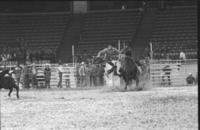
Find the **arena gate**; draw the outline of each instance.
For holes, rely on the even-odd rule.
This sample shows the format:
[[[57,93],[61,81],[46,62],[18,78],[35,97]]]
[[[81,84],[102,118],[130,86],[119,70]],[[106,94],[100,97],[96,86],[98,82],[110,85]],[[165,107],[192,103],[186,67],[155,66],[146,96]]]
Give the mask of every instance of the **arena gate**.
[[[197,69],[197,60],[195,59],[190,59],[192,60],[187,60],[183,62],[179,60],[150,60],[150,82],[152,86],[183,86],[187,85],[186,80],[186,78],[190,72],[195,78],[196,78],[198,70]],[[167,66],[170,66],[168,67],[172,70],[170,71],[163,71],[163,68]],[[171,84],[169,84],[168,77],[169,76],[170,76]],[[166,73],[166,72],[170,72],[171,73]]]

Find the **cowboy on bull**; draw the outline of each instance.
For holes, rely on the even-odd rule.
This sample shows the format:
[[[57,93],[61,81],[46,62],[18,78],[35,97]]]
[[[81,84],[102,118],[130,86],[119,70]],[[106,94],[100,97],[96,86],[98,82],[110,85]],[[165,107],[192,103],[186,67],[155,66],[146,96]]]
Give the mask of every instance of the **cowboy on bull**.
[[[119,50],[115,48],[110,45],[106,48],[100,51],[99,52],[97,56],[98,57],[102,56],[102,54],[104,54],[104,58],[108,64],[110,64],[112,67],[110,70],[109,69],[107,74],[109,74],[114,71],[115,75],[116,73],[116,67],[112,62],[112,60],[116,58],[117,57],[119,57],[119,59],[122,57],[130,57],[131,59],[132,53],[132,49],[127,43],[124,48],[120,51]]]
[[[115,48],[110,45],[106,48],[100,51],[99,52],[97,56],[98,57],[102,56],[103,53],[104,55],[104,59],[107,63],[111,65],[113,67],[110,70],[109,69],[107,74],[109,74],[113,72],[113,70],[116,75],[117,71],[116,73],[116,67],[112,62],[112,61],[116,56],[116,54],[119,58],[120,60],[123,57],[127,57],[131,58],[132,57],[132,53],[133,51],[129,44],[126,44],[124,48],[120,51],[119,50]],[[139,61],[136,60],[135,62],[137,67],[140,72],[142,71],[141,66],[142,66]]]
[[[102,58],[104,62],[106,62],[113,67],[109,70],[108,71],[107,75],[108,74],[109,74],[114,71],[116,67],[115,66],[112,62],[112,60],[116,58],[120,53],[120,51],[112,46],[113,45],[108,45],[108,47],[98,52],[97,57],[101,57]]]

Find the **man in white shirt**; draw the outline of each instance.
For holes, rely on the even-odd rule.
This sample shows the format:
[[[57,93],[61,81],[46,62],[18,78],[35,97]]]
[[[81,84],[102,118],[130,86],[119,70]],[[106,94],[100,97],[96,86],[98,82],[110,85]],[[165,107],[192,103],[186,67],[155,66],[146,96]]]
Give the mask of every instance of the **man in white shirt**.
[[[186,59],[186,56],[184,52],[182,50],[180,53],[179,59],[180,58],[182,64]]]

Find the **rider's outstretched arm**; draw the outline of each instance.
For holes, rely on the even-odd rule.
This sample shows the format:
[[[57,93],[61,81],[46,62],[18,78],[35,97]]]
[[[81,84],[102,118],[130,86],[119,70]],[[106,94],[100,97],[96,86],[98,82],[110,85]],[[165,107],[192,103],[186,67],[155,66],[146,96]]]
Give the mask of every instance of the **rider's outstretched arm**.
[[[97,57],[100,57],[101,54],[106,52],[107,50],[107,48],[104,49],[98,52]]]
[[[118,52],[119,53],[121,52],[117,49],[113,47],[112,48],[112,49]]]

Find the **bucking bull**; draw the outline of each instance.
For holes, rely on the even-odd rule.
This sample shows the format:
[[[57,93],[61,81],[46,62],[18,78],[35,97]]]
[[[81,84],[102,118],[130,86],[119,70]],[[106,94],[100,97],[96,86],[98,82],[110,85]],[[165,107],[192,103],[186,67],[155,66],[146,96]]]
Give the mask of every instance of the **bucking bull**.
[[[19,97],[19,85],[18,87],[15,83],[15,80],[13,79],[11,75],[10,70],[5,70],[1,72],[0,75],[0,89],[4,88],[5,89],[9,89],[8,97],[9,96],[10,97],[14,87],[16,90],[16,95],[18,99]]]
[[[123,79],[125,83],[125,90],[127,90],[128,85],[130,85],[134,79],[136,82],[136,86],[137,88],[140,82],[140,80],[142,76],[144,77],[148,75],[148,65],[146,63],[142,64],[139,63],[133,60],[131,57],[122,55],[118,58],[118,60],[113,62],[114,66],[114,69],[110,70],[109,69],[106,73],[105,71],[106,75],[108,75],[113,72],[114,74],[115,75],[116,75]],[[96,60],[97,62],[95,63],[102,63],[103,60],[99,59],[101,58],[97,58]]]

